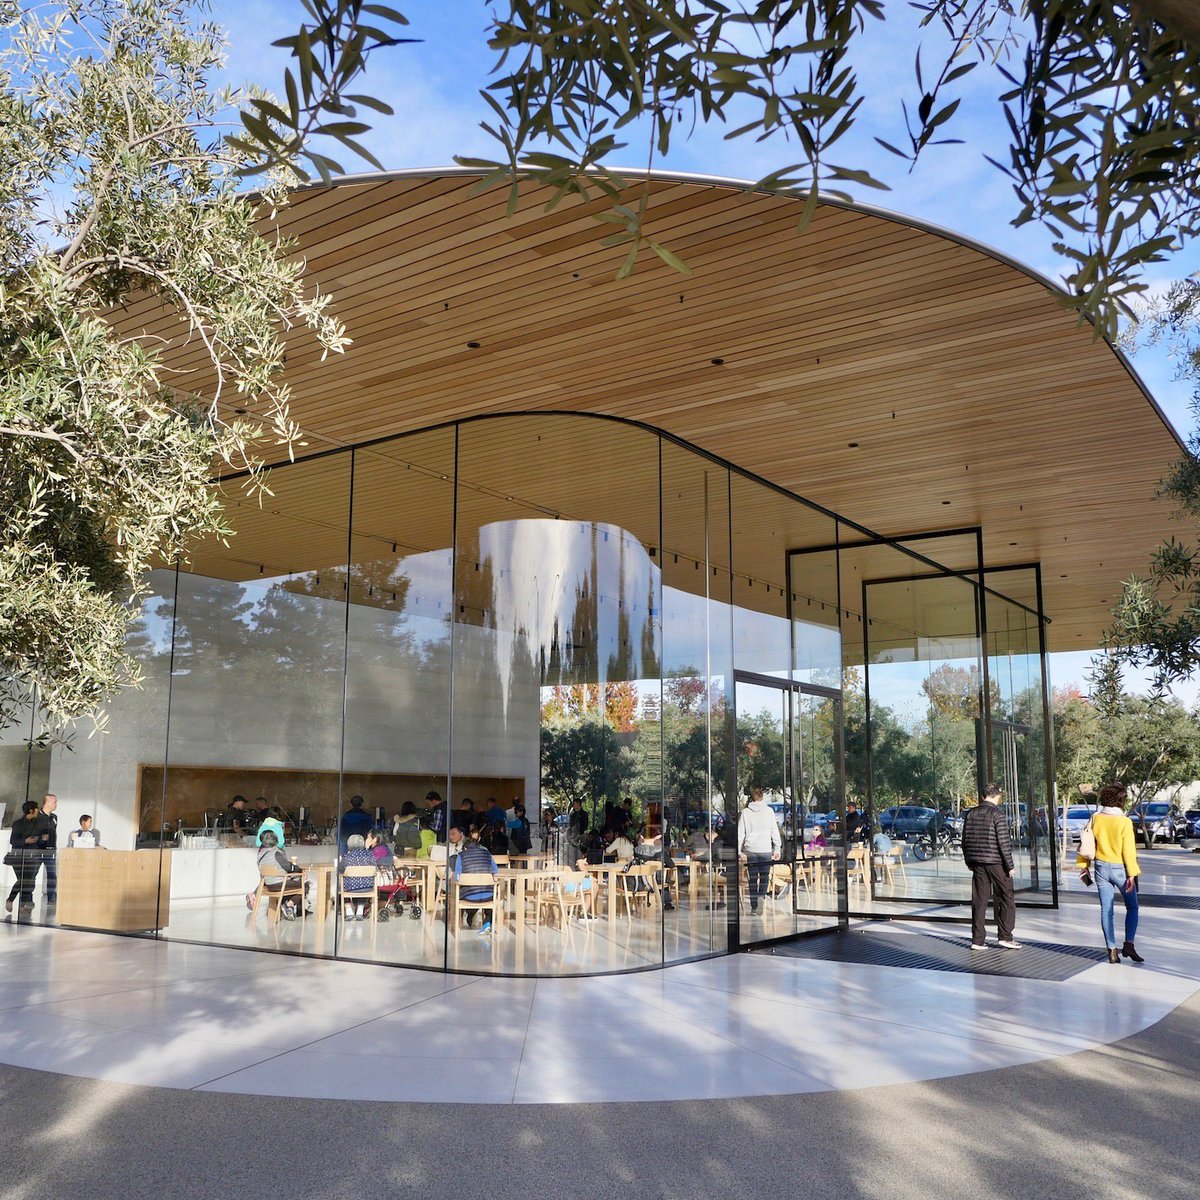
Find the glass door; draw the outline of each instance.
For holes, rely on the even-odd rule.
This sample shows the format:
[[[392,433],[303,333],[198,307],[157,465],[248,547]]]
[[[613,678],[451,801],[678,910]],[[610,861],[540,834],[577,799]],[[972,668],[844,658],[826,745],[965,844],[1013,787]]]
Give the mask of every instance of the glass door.
[[[1032,728],[1026,725],[993,719],[994,761],[997,780],[1003,790],[1003,804],[1012,832],[1015,869],[1014,886],[1018,889],[1037,889],[1039,885],[1039,851],[1041,842],[1048,840],[1049,830],[1041,827],[1044,820],[1043,811],[1034,804],[1030,758],[1034,743]]]
[[[740,849],[744,824],[751,823],[763,846],[750,846],[737,858],[739,943],[746,946],[845,924],[845,862],[843,849],[815,831],[840,822],[843,781],[841,742],[841,699],[835,691],[740,672],[736,676],[736,776]],[[778,832],[779,859],[770,859],[761,830],[768,813]]]

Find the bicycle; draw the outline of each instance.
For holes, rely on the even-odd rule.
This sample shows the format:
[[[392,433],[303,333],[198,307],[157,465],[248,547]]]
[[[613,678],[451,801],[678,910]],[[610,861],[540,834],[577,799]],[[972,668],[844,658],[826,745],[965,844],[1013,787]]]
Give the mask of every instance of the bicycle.
[[[920,861],[957,852],[959,848],[959,836],[956,830],[948,825],[935,833],[928,831],[921,834],[913,845],[913,857]]]

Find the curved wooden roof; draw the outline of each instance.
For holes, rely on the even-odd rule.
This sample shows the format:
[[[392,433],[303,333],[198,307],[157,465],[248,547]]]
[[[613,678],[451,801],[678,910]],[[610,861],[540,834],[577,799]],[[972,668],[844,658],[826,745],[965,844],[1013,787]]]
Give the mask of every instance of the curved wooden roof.
[[[1042,562],[1053,650],[1094,647],[1120,580],[1145,566],[1152,547],[1170,530],[1170,505],[1155,499],[1156,484],[1181,452],[1176,437],[1119,355],[1063,307],[1045,282],[978,246],[878,211],[825,203],[803,235],[796,232],[799,204],[731,183],[656,176],[650,183],[653,235],[686,260],[694,274],[684,278],[647,252],[630,280],[613,279],[623,248],[603,248],[592,206],[570,202],[547,214],[535,189],[509,218],[502,189],[476,194],[476,179],[460,171],[359,178],[299,191],[281,221],[298,240],[311,277],[334,296],[355,344],[343,360],[324,362],[298,337],[286,363],[294,410],[313,450],[344,446],[478,414],[551,410],[614,415],[654,425],[887,536],[981,524],[988,565]]]

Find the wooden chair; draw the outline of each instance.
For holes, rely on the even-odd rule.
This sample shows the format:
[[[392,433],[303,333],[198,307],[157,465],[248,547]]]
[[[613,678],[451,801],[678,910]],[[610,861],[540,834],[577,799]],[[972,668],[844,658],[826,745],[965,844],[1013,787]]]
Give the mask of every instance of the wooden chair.
[[[727,902],[727,876],[721,868],[705,862],[694,861],[691,868],[696,881],[693,895],[697,898],[706,897],[704,904],[709,905]]]
[[[904,844],[895,843],[879,857],[884,875],[884,881],[891,886],[895,883],[895,874],[897,867],[905,888],[907,886],[907,880],[904,856]]]
[[[587,909],[584,898],[585,894],[582,884],[592,878],[585,872],[564,870],[555,881],[559,898],[561,917],[565,928],[573,912],[583,916]],[[593,881],[591,891],[595,894],[598,890]],[[573,889],[569,891],[569,885],[573,885]]]
[[[376,924],[379,898],[377,868],[373,865],[346,866],[340,873],[341,881],[340,891],[343,904],[342,914],[344,918],[344,904],[348,902],[355,905],[369,901],[372,925]],[[371,888],[347,892],[345,886],[346,880],[369,878],[371,882]]]
[[[618,890],[618,899],[624,901],[626,916],[631,918],[633,903],[644,903],[645,911],[649,911],[657,895],[656,876],[662,865],[658,863],[650,863],[640,864],[634,863],[625,871],[614,876]]]
[[[547,915],[557,914],[562,922],[563,918],[563,907],[559,891],[559,881],[557,873],[545,875],[537,880],[533,890],[526,890],[527,903],[532,900],[534,925],[547,924]]]
[[[261,864],[259,868],[260,874],[260,882],[255,894],[254,917],[257,918],[261,902],[265,897],[268,905],[268,918],[278,922],[284,900],[291,899],[295,901],[303,921],[305,914],[305,899],[303,874],[286,872],[277,866],[270,864]],[[278,881],[278,886],[273,887],[269,886],[269,881]]]
[[[457,934],[459,923],[459,918],[462,913],[482,909],[492,910],[492,920],[494,924],[502,907],[503,901],[502,893],[504,885],[501,879],[486,872],[466,872],[456,879],[450,876],[448,893],[449,901],[449,919],[448,926],[451,934]],[[466,899],[462,893],[466,890],[486,888],[493,890],[490,898],[479,900]]]

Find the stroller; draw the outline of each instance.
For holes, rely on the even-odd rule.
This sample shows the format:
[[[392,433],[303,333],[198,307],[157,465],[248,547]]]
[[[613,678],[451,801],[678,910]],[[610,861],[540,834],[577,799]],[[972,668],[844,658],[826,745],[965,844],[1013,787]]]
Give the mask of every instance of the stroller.
[[[416,920],[420,918],[422,909],[410,884],[413,874],[401,868],[385,876],[381,876],[377,889],[381,901],[376,919],[381,922],[386,922],[394,916],[399,917],[403,915],[407,904],[410,918]]]

